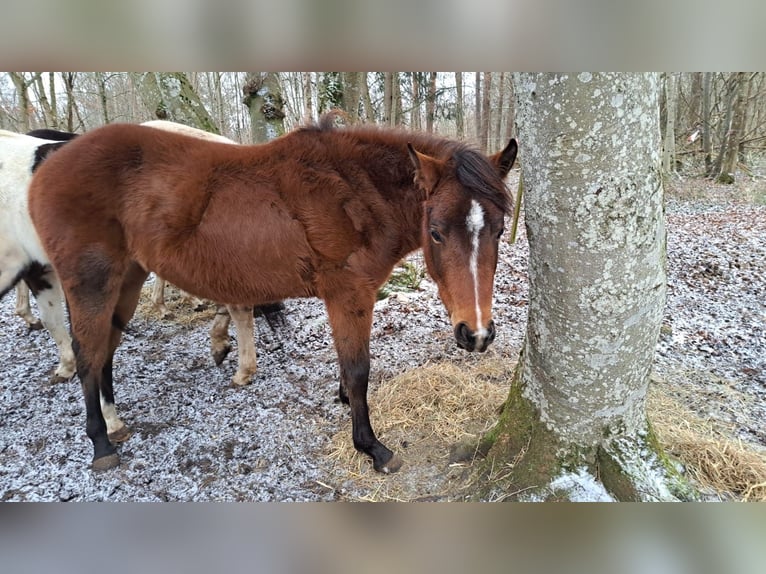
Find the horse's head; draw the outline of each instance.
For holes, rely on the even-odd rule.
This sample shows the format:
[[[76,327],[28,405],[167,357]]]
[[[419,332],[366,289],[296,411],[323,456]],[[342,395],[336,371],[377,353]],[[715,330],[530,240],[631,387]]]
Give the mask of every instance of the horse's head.
[[[503,181],[515,161],[517,150],[516,141],[512,139],[504,150],[488,158],[475,151],[462,147],[446,159],[439,159],[420,153],[410,146],[410,156],[415,167],[415,181],[425,192],[422,247],[428,271],[437,284],[441,298],[449,314],[458,346],[469,351],[485,351],[496,335],[491,313],[493,285],[498,253],[498,244],[504,228],[504,216],[509,207],[509,197]]]

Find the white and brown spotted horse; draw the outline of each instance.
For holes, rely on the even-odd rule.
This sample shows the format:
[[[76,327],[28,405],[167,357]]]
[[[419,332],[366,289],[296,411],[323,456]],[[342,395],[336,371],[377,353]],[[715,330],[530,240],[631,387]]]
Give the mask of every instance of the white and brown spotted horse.
[[[127,124],[104,126],[77,138],[47,159],[34,176],[29,194],[30,215],[66,293],[86,411],[86,431],[94,446],[93,469],[104,470],[119,465],[117,449],[110,441],[108,424],[119,420],[114,409],[112,361],[123,331],[134,313],[142,284],[152,271],[192,294],[215,301],[250,306],[296,297],[320,297],[325,304],[340,365],[339,396],[350,404],[354,447],[370,456],[376,470],[389,473],[399,469],[403,461],[377,439],[370,422],[367,399],[370,333],[376,293],[399,260],[420,247],[450,317],[457,345],[470,351],[484,351],[496,335],[491,309],[499,242],[510,197],[503,181],[516,156],[516,141],[490,159],[466,145],[433,135],[361,126],[335,130],[326,118],[319,125],[297,130],[264,144],[233,146]],[[115,415],[112,421],[105,420],[102,411]],[[100,408],[100,396],[109,408]]]
[[[75,373],[75,361],[62,307],[63,295],[58,279],[45,258],[28,214],[27,203],[27,192],[33,173],[46,156],[77,136],[77,134],[48,129],[32,130],[26,135],[0,130],[0,297],[16,283],[16,312],[33,330],[42,326],[32,313],[29,304],[29,287],[33,291],[39,307],[42,322],[55,341],[59,352],[59,362],[52,377],[53,382],[68,380]],[[248,384],[256,370],[256,353],[254,343],[253,308],[242,306],[219,306],[210,330],[212,355],[216,364],[221,364],[230,350],[228,327],[230,320],[234,320],[237,339],[238,366],[231,382],[236,385]],[[143,123],[152,128],[185,134],[194,137],[235,144],[232,140],[177,123],[158,120]],[[152,293],[153,304],[162,312],[164,305],[164,281],[157,276]],[[278,316],[281,305],[258,309],[268,317],[270,326]]]

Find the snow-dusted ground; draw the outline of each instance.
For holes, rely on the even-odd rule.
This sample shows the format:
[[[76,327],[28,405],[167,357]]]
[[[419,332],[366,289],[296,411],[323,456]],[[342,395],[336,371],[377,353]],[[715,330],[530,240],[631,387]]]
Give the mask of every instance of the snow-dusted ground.
[[[347,407],[336,402],[338,369],[322,303],[316,300],[287,301],[286,325],[273,335],[263,318],[257,318],[259,371],[252,386],[235,389],[228,386],[234,371],[234,354],[219,368],[209,358],[208,321],[200,319],[188,325],[136,315],[115,358],[115,389],[119,413],[136,433],[120,447],[121,467],[95,475],[89,469],[93,449],[84,432],[84,408],[78,381],[51,386],[45,382],[56,363],[55,347],[46,332],[29,332],[13,312],[14,296],[0,300],[0,353],[4,371],[0,384],[0,500],[334,500],[338,491],[325,488],[333,479],[326,456],[330,438],[349,416]],[[723,419],[741,438],[766,447],[766,347],[764,295],[766,291],[766,207],[738,206],[733,210],[718,203],[668,201],[669,299],[656,367],[657,375],[671,387],[698,388],[700,400],[690,407],[705,416]],[[372,386],[401,371],[435,360],[476,362],[482,358],[457,349],[443,308],[430,280],[424,280],[421,291],[404,299],[394,298],[378,303],[372,335]],[[495,318],[499,335],[489,353],[515,356],[522,341],[526,317],[526,243],[522,232],[516,245],[503,244],[496,285]]]

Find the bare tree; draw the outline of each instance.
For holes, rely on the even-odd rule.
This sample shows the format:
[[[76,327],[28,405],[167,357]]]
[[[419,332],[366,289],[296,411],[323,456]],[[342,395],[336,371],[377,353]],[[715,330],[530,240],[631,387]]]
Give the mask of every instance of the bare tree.
[[[676,171],[675,146],[675,128],[676,114],[677,92],[675,75],[671,72],[665,76],[665,86],[666,118],[663,151],[663,169],[664,173],[668,174]]]
[[[736,169],[739,157],[739,151],[742,133],[744,127],[748,85],[747,74],[739,71],[734,77],[732,90],[733,96],[731,110],[731,120],[725,143],[721,148],[725,150],[720,171],[717,180],[720,183],[734,184]]]
[[[434,129],[435,115],[437,95],[437,72],[429,72],[428,79],[426,101],[426,131],[429,133],[433,133]]]
[[[481,72],[475,72],[475,104],[474,108],[475,126],[475,135],[477,142],[481,142],[482,120],[482,107],[481,84]]]
[[[285,133],[284,122],[284,101],[282,97],[278,74],[273,72],[253,72],[248,74],[243,89],[243,102],[248,109],[250,114],[252,129],[252,141],[256,143],[268,141]]]
[[[164,119],[186,124],[213,133],[220,133],[220,129],[216,125],[187,76],[181,72],[147,72],[130,74],[132,80],[145,105],[157,119]]]
[[[483,72],[483,78],[481,116],[481,130],[479,140],[480,147],[484,152],[488,151],[490,138],[491,104],[491,96],[492,76],[491,72]]]
[[[464,128],[464,114],[463,91],[463,72],[455,72],[456,92],[456,131],[458,139],[463,139],[465,135]]]

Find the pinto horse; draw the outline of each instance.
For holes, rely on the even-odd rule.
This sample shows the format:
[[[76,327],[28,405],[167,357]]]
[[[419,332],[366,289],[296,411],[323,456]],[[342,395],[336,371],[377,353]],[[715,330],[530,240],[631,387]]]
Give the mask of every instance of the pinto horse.
[[[131,124],[116,124],[95,129],[59,150],[36,171],[30,190],[30,214],[67,296],[77,364],[86,406],[86,431],[94,446],[93,470],[104,470],[120,464],[116,448],[110,441],[99,400],[108,402],[115,417],[111,362],[122,333],[133,314],[144,279],[151,270],[194,295],[228,304],[258,305],[293,297],[319,297],[324,301],[340,366],[339,398],[351,406],[353,446],[371,457],[375,470],[386,473],[398,470],[403,461],[377,439],[369,419],[367,392],[370,365],[369,344],[376,293],[399,260],[419,247],[451,319],[457,344],[468,351],[484,351],[496,335],[490,308],[499,243],[510,198],[503,180],[516,158],[516,141],[489,159],[466,145],[436,136],[365,126],[335,129],[327,116],[318,125],[302,128],[262,145],[234,146],[194,139]]]

